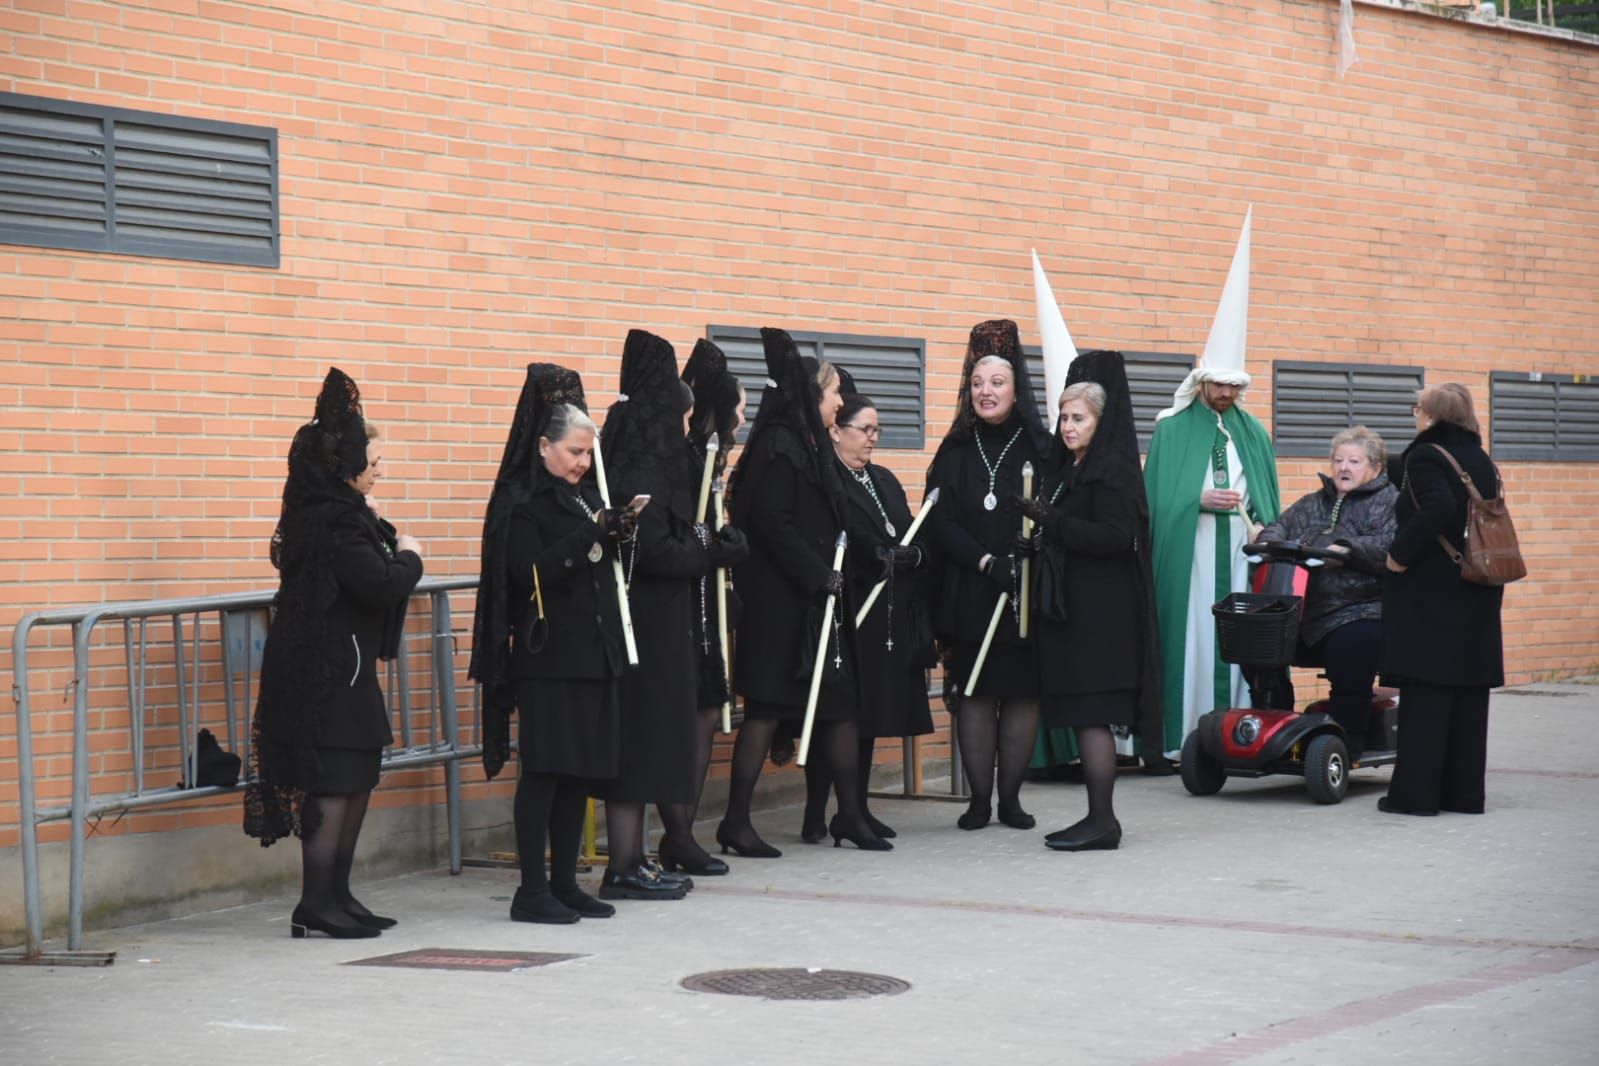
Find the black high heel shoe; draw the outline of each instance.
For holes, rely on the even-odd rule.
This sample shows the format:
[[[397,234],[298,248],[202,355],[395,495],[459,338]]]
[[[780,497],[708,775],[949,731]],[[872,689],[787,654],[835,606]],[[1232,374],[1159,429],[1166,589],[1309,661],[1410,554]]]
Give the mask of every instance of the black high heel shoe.
[[[352,899],[341,907],[344,913],[358,924],[378,930],[384,930],[395,927],[399,922],[395,919],[375,914],[358,901]]]
[[[893,845],[875,834],[863,825],[861,829],[852,832],[840,827],[839,818],[836,814],[829,824],[829,832],[833,839],[835,848],[840,847],[844,839],[850,840],[859,850],[874,851],[886,851],[893,850]]]
[[[871,813],[867,812],[862,815],[868,827],[874,834],[884,839],[892,839],[897,837],[897,833],[894,829],[877,819]]]
[[[750,828],[748,838],[738,839],[727,829],[726,822],[718,825],[715,836],[716,841],[721,848],[721,853],[726,854],[730,851],[743,858],[780,858],[783,852],[763,842]]]
[[[363,939],[379,937],[382,933],[379,929],[363,925],[348,925],[329,921],[296,905],[291,916],[291,937],[295,939],[304,939],[309,931],[321,932],[333,939]]]
[[[663,837],[659,844],[657,853],[660,864],[669,873],[681,870],[693,876],[719,876],[726,875],[730,869],[727,863],[707,854],[694,843],[693,852],[699,852],[697,856],[692,853],[680,853],[668,838]]]
[[[1022,809],[1019,805],[1011,805],[1001,802],[998,809],[998,817],[1001,822],[1009,827],[1021,830],[1030,830],[1034,828],[1037,820],[1029,813]]]

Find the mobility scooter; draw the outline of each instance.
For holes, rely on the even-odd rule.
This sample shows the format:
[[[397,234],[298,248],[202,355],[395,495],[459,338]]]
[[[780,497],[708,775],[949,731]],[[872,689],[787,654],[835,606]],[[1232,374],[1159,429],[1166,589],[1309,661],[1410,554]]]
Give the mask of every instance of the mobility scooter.
[[[1350,769],[1392,764],[1397,759],[1397,692],[1374,688],[1368,729],[1357,761],[1351,761],[1349,740],[1342,726],[1328,714],[1328,700],[1315,701],[1302,712],[1293,710],[1291,695],[1283,701],[1289,709],[1259,707],[1219,709],[1201,716],[1182,746],[1180,767],[1183,784],[1192,795],[1203,796],[1219,792],[1228,777],[1261,777],[1282,773],[1303,777],[1310,798],[1320,804],[1336,804],[1346,795]],[[1220,659],[1254,671],[1286,670],[1290,665],[1321,665],[1295,660],[1300,619],[1311,570],[1326,565],[1339,565],[1339,553],[1290,541],[1271,541],[1246,545],[1244,551],[1256,568],[1251,583],[1254,592],[1231,594],[1213,606]]]

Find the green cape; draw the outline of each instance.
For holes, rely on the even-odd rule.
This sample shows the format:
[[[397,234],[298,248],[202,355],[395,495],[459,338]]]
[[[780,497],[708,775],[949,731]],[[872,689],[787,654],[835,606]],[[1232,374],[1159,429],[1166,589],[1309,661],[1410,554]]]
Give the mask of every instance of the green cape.
[[[1215,436],[1215,413],[1197,399],[1184,410],[1157,423],[1143,472],[1151,511],[1152,559],[1157,613],[1161,642],[1164,717],[1168,724],[1182,721],[1184,638],[1189,620],[1188,600],[1199,512],[1199,491],[1211,460],[1211,449]],[[1237,450],[1244,470],[1253,516],[1261,525],[1277,520],[1280,506],[1272,443],[1260,421],[1235,405],[1221,419]],[[1168,751],[1184,740],[1167,734]]]

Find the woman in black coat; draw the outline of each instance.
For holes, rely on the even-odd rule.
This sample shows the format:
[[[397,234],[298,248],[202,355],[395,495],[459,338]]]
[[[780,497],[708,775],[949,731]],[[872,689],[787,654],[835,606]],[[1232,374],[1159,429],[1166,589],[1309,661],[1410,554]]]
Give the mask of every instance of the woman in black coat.
[[[692,653],[697,677],[694,790],[691,802],[658,804],[663,831],[658,848],[661,865],[669,872],[680,870],[695,876],[716,876],[728,873],[727,863],[707,853],[694,838],[693,829],[723,708],[730,698],[729,677],[720,642],[720,615],[714,570],[691,582]],[[720,487],[728,458],[744,420],[745,393],[738,380],[728,371],[725,353],[715,344],[701,337],[685,365],[682,378],[694,395],[688,435],[695,470],[702,476],[707,455],[712,459],[713,485]],[[715,493],[706,502],[705,512],[694,516],[702,543],[711,544],[711,516],[718,503]],[[736,623],[739,607],[729,574],[724,573],[724,593],[731,629]]]
[[[1387,796],[1378,801],[1381,811],[1433,816],[1440,810],[1483,813],[1489,690],[1504,684],[1501,622],[1502,588],[1465,581],[1450,551],[1459,551],[1467,516],[1468,493],[1443,452],[1454,458],[1485,500],[1499,495],[1498,470],[1483,449],[1469,391],[1455,382],[1421,389],[1414,410],[1418,435],[1390,470],[1390,479],[1400,485],[1395,508],[1399,525],[1388,555],[1383,598],[1382,672],[1385,683],[1399,687],[1402,722],[1399,755]]]
[[[754,791],[780,721],[796,722],[804,717],[826,598],[837,596],[833,623],[826,642],[811,759],[825,759],[839,790],[839,811],[830,828],[836,844],[847,838],[867,851],[891,848],[865,824],[855,786],[858,776],[857,683],[854,623],[842,573],[832,568],[836,542],[843,528],[842,487],[826,434],[841,403],[834,367],[800,357],[790,336],[780,329],[761,330],[770,381],[733,482],[732,518],[749,539],[751,557],[734,571],[743,606],[734,669],[734,688],[745,697],[745,717],[735,744],[727,812],[716,833],[719,845],[744,857],[778,857],[781,853],[760,839],[750,819]]]
[[[897,833],[869,813],[867,796],[876,738],[931,734],[933,729],[927,693],[926,669],[936,662],[926,602],[926,579],[931,571],[926,532],[919,532],[916,544],[902,546],[899,542],[914,520],[903,487],[891,471],[870,461],[880,433],[877,410],[870,397],[847,393],[829,431],[844,490],[844,520],[848,539],[847,598],[857,613],[880,580],[887,582],[859,627],[856,642],[860,677],[858,795],[864,817],[873,832],[887,840]],[[808,800],[802,839],[819,840],[827,834],[823,823],[829,780],[825,767],[813,776],[811,769],[823,765],[814,760],[807,768]]]
[[[1036,631],[1023,640],[1018,631],[1021,554],[1032,549],[1019,541],[1021,513],[1016,502],[1023,488],[1023,464],[1032,463],[1036,478],[1044,478],[1051,439],[1036,410],[1015,322],[994,319],[973,327],[963,368],[956,416],[929,468],[927,489],[941,494],[926,523],[940,561],[933,619],[934,634],[945,647],[946,690],[960,693],[959,705],[953,709],[963,765],[972,790],[968,808],[957,821],[961,829],[978,830],[991,821],[997,757],[999,818],[1005,825],[1030,830],[1036,822],[1020,805],[1019,794],[1036,738],[1038,715],[1038,645]],[[1010,595],[974,692],[968,682],[981,644],[1001,593]]]
[[[264,652],[252,750],[255,778],[245,793],[245,831],[267,846],[292,832],[302,841],[302,893],[291,919],[291,934],[298,939],[312,929],[336,938],[372,938],[396,921],[372,913],[351,895],[349,878],[361,825],[379,775],[382,749],[393,741],[376,662],[396,656],[407,602],[424,571],[418,543],[379,518],[366,499],[381,472],[376,428],[365,421],[355,383],[335,367],[325,378],[313,421],[298,430],[290,452],[281,516],[272,540],[272,560],[282,579]]]
[[[1040,525],[1036,623],[1040,648],[1041,712],[1049,728],[1076,730],[1090,806],[1086,818],[1046,836],[1048,848],[1069,851],[1118,848],[1123,833],[1112,804],[1116,770],[1115,730],[1159,737],[1158,661],[1148,546],[1148,506],[1141,474],[1136,433],[1123,359],[1119,352],[1085,352],[1071,363],[1069,381],[1059,400],[1060,471],[1044,485],[1043,499],[1025,502],[1024,508]]]
[[[502,767],[508,747],[508,714],[520,714],[520,770],[513,810],[521,879],[509,910],[512,920],[557,925],[610,916],[615,909],[578,889],[576,867],[587,798],[617,774],[620,726],[619,678],[626,663],[613,567],[618,545],[631,536],[630,517],[623,511],[604,508],[590,474],[596,430],[583,408],[582,382],[575,372],[550,364],[531,364],[486,516],[471,673],[484,687],[484,760],[490,778]],[[545,870],[546,845],[550,855],[548,877]]]
[[[748,556],[742,535],[731,526],[702,542],[695,515],[701,468],[685,434],[693,402],[692,389],[679,379],[674,352],[666,340],[641,330],[631,330],[625,341],[620,382],[622,396],[607,414],[602,444],[615,503],[648,494],[650,501],[639,516],[636,533],[621,549],[639,662],[621,678],[622,731],[618,775],[605,789],[608,861],[600,892],[602,898],[677,899],[693,886],[686,877],[650,868],[644,848],[644,812],[646,803],[681,805],[694,802],[698,796],[697,755],[698,672],[693,634],[699,579],[716,566],[731,566]],[[668,851],[674,867],[682,864]]]

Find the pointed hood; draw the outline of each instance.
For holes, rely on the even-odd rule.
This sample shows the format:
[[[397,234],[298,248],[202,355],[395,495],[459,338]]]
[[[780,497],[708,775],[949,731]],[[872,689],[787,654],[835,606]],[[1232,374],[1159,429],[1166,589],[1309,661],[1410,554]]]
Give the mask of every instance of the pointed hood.
[[[1157,421],[1178,413],[1194,402],[1201,382],[1214,381],[1247,388],[1251,379],[1245,368],[1250,278],[1252,206],[1247,212],[1217,310],[1204,351],[1198,363],[1175,392],[1172,406],[1157,414]]]
[[[1045,371],[1045,403],[1044,422],[1052,434],[1057,426],[1059,397],[1066,384],[1069,369],[1078,354],[1046,275],[1035,250],[1032,255],[1037,313]]]

